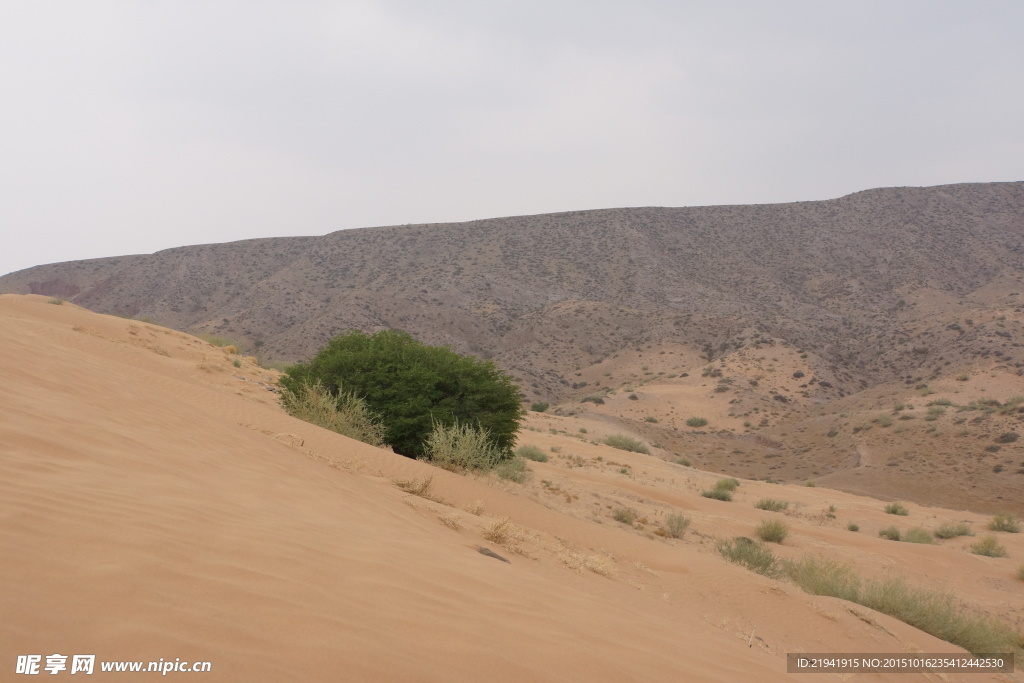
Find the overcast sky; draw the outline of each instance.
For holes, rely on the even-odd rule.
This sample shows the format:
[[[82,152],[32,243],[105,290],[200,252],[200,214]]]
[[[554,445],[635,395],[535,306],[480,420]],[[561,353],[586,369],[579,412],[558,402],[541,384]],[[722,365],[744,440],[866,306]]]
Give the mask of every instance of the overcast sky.
[[[1024,180],[1024,3],[1015,1],[787,1],[583,0],[314,2],[190,0],[4,0],[0,5],[0,274],[43,263],[153,251],[176,246],[270,236],[324,234],[338,229],[628,206],[680,206],[826,199],[873,187]]]

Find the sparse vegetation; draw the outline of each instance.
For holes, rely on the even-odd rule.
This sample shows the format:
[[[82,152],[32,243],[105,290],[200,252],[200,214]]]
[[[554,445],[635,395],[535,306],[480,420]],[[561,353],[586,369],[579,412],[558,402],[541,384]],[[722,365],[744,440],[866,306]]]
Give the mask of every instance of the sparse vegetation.
[[[998,542],[998,539],[993,535],[988,535],[971,545],[971,551],[973,554],[991,557],[1006,557],[1007,553],[1006,548]]]
[[[542,413],[547,411],[549,407],[549,403],[541,401],[531,403],[531,411],[535,412]]]
[[[705,426],[708,424],[708,420],[702,417],[691,417],[686,420],[686,425],[693,428],[697,428]]]
[[[529,476],[530,471],[527,467],[524,459],[520,457],[513,457],[502,460],[495,468],[496,474],[502,479],[512,481],[520,484],[525,482]]]
[[[1020,529],[1020,524],[1013,515],[1003,513],[995,514],[989,523],[988,528],[993,531],[1013,533],[1019,533]]]
[[[47,303],[55,305],[62,305],[66,302],[62,298],[56,297],[55,297],[48,300]]]
[[[851,566],[821,557],[784,562],[781,567],[795,583],[808,593],[834,597],[850,601],[889,615],[923,631],[975,654],[998,652],[1012,652],[1020,658],[1022,644],[1020,634],[1007,624],[989,619],[976,617],[966,611],[953,594],[943,593],[912,586],[902,579],[894,578],[881,581],[861,581]]]
[[[517,448],[515,452],[519,457],[538,462],[548,462],[549,458],[547,454],[538,447],[534,445],[524,445]]]
[[[645,444],[634,438],[624,435],[617,434],[606,437],[603,441],[603,443],[614,448],[631,452],[635,452],[645,454],[649,454],[650,450]]]
[[[683,457],[679,457],[674,460],[674,463],[677,464],[688,467],[692,466],[692,462],[687,458]]]
[[[690,525],[691,520],[683,515],[678,513],[671,513],[666,518],[664,529],[665,535],[674,538],[681,538]]]
[[[891,526],[878,531],[879,536],[888,540],[897,541],[901,541],[901,532],[896,526]]]
[[[490,471],[504,460],[504,454],[495,446],[486,431],[469,424],[456,424],[452,425],[436,424],[428,436],[424,457],[435,465],[454,472],[461,472],[469,470]]]
[[[755,531],[756,534],[762,541],[781,544],[789,533],[789,526],[780,520],[765,520],[758,525]]]
[[[967,523],[962,522],[956,523],[948,522],[942,524],[935,529],[934,535],[941,539],[947,539],[962,536],[972,536],[974,535]]]
[[[851,522],[847,524],[847,529],[852,532],[859,532],[860,528],[859,525],[853,522]]]
[[[788,509],[789,505],[788,501],[783,501],[767,498],[766,499],[762,499],[755,503],[754,507],[763,510],[776,512],[780,512]]]
[[[717,481],[713,489],[702,491],[701,494],[704,497],[727,502],[732,500],[732,493],[739,485],[739,481],[734,478],[727,478]]]
[[[778,562],[769,548],[764,544],[745,537],[736,537],[731,540],[717,542],[717,549],[727,560],[741,565],[757,573],[767,576],[776,576],[779,571]]]
[[[884,508],[885,513],[900,516],[909,516],[909,510],[905,506],[898,502],[894,502],[886,505]]]
[[[379,419],[367,406],[365,402],[350,392],[340,391],[333,395],[319,383],[308,384],[304,383],[297,386],[295,390],[285,389],[281,391],[281,403],[285,410],[292,416],[346,436],[376,446],[384,446],[385,430]]]

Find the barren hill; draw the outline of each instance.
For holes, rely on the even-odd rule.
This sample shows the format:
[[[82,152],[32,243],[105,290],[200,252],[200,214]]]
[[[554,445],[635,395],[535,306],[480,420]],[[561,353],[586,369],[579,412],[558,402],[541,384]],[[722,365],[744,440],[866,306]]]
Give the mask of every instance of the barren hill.
[[[51,657],[94,654],[98,680],[126,679],[100,669],[109,662],[210,662],[203,680],[548,681],[786,680],[786,652],[963,653],[961,649],[861,604],[806,593],[787,578],[763,576],[724,559],[717,541],[752,534],[762,521],[782,522],[791,533],[771,550],[777,558],[829,557],[868,579],[902,579],[917,590],[952,592],[966,616],[995,618],[1020,631],[1024,534],[997,533],[1007,558],[973,555],[970,547],[986,533],[987,516],[911,504],[905,517],[887,515],[879,501],[828,489],[742,481],[730,503],[699,495],[719,478],[711,473],[595,443],[609,428],[601,418],[531,414],[522,440],[551,456],[532,463],[525,483],[458,475],[323,430],[285,415],[271,389],[276,373],[175,330],[87,311],[71,304],[50,305],[46,297],[0,295],[0,510],[0,614],[0,658],[12,668],[20,655]],[[885,541],[877,531],[894,523],[903,529],[962,524],[979,534],[926,544]],[[666,534],[669,517],[682,514],[692,523],[677,535]],[[772,512],[753,505],[767,496],[787,505]],[[971,680],[1020,680],[1020,675],[972,674]],[[934,674],[905,674],[899,680],[935,680]],[[835,677],[808,673],[809,682]]]
[[[307,358],[333,335],[352,329],[403,328],[421,340],[492,358],[517,378],[528,400],[550,400],[561,414],[592,412],[664,447],[664,457],[687,456],[709,469],[786,482],[827,478],[832,485],[858,491],[980,510],[1024,509],[1024,448],[995,440],[1019,427],[1018,396],[1024,394],[1021,320],[1024,309],[1024,182],[868,190],[830,201],[769,205],[598,210],[442,224],[395,226],[341,231],[319,237],[269,239],[177,248],[152,254],[38,266],[0,278],[0,291],[62,297],[95,311],[154,320],[177,329],[229,337],[265,361]],[[705,431],[684,425],[691,415],[712,418]]]

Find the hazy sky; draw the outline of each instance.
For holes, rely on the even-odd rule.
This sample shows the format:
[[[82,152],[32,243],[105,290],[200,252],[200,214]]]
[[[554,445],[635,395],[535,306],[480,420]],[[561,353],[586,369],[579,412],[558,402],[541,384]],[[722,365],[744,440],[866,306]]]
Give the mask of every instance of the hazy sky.
[[[302,2],[191,0],[4,0],[0,5],[0,274],[48,262],[154,251],[181,245],[270,236],[323,234],[337,229],[625,206],[676,206],[826,199],[873,187],[1024,180],[1024,3],[978,1],[723,1],[647,0]]]

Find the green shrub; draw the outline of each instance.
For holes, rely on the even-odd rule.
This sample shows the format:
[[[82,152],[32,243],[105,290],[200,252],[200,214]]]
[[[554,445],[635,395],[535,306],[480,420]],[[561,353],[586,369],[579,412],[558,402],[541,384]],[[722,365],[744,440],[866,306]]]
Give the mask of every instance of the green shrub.
[[[879,536],[886,539],[894,541],[901,541],[901,533],[899,529],[894,526],[893,526],[879,530]]]
[[[762,541],[781,544],[788,535],[789,531],[788,525],[779,520],[765,520],[760,523],[755,530],[756,534]]]
[[[1005,547],[1000,544],[995,536],[989,535],[979,540],[970,547],[973,554],[991,557],[1006,557],[1007,553]]]
[[[776,512],[780,512],[788,509],[789,504],[787,501],[783,501],[767,498],[766,499],[762,499],[755,503],[754,507],[763,510]]]
[[[674,463],[677,464],[688,467],[692,466],[692,462],[687,458],[683,457],[679,457],[674,460]]]
[[[920,527],[916,527],[907,531],[903,537],[903,541],[911,543],[931,544],[934,542],[932,533],[926,529]]]
[[[542,413],[548,410],[550,404],[542,401],[531,403],[531,411]]]
[[[821,595],[839,598],[853,602],[859,602],[861,582],[851,565],[821,557],[814,558],[806,557],[796,561],[788,560],[783,562],[782,568],[786,575],[803,590],[814,595]]]
[[[974,536],[968,524],[963,522],[957,523],[948,522],[942,524],[934,530],[935,536],[941,539],[947,539],[962,536]]]
[[[516,449],[515,454],[523,458],[538,462],[547,462],[550,458],[540,448],[534,445],[523,445]]]
[[[778,562],[769,548],[764,544],[745,537],[737,537],[730,541],[720,541],[717,545],[718,551],[727,559],[765,576],[776,576],[779,570]]]
[[[739,480],[735,478],[726,478],[716,481],[715,488],[729,491],[733,491],[740,486]]]
[[[884,511],[888,514],[903,516],[909,516],[909,510],[905,506],[898,502],[894,502],[886,505]]]
[[[993,531],[999,531],[1011,533],[1018,533],[1020,530],[1020,525],[1013,515],[1000,513],[995,515],[987,527]]]
[[[617,449],[645,454],[649,454],[650,452],[647,446],[635,438],[619,434],[607,436],[603,441],[603,443]]]
[[[281,393],[281,403],[285,410],[292,416],[357,440],[376,446],[383,446],[385,442],[385,430],[379,419],[368,407],[365,402],[350,392],[343,391],[333,395],[319,383],[297,385],[296,390],[284,389]]]
[[[645,418],[645,422],[652,423],[657,423],[658,419],[652,416],[646,416]]]
[[[496,467],[504,458],[504,454],[495,446],[486,431],[469,424],[446,425],[438,423],[428,436],[424,457],[434,464],[450,471],[480,470],[486,472]]]
[[[48,300],[47,303],[55,305],[62,305],[66,302],[61,298],[57,297],[55,297]]]
[[[613,519],[624,524],[631,525],[636,521],[636,514],[632,511],[624,508],[620,508],[613,511]]]
[[[303,383],[320,382],[335,396],[341,385],[365,401],[367,406],[380,418],[386,430],[385,440],[399,453],[411,458],[425,455],[427,439],[436,424],[451,426],[457,423],[471,424],[485,431],[492,443],[504,457],[509,457],[522,416],[519,389],[493,362],[457,354],[447,348],[422,344],[405,332],[384,330],[372,335],[357,331],[333,338],[310,362],[290,366],[280,381],[285,388],[294,391]]]
[[[859,525],[853,522],[851,522],[847,524],[847,529],[852,532],[859,532],[860,528]]]
[[[690,427],[697,428],[705,426],[708,424],[708,420],[702,417],[691,417],[686,420],[686,425]]]
[[[236,357],[233,361],[232,363],[234,367],[239,368],[241,367],[241,363],[240,359]]]
[[[681,538],[690,525],[691,520],[683,515],[678,513],[672,513],[667,516],[664,528],[665,535],[674,538]]]
[[[812,480],[808,480],[805,485],[807,487],[815,487],[816,485],[814,481]]]

